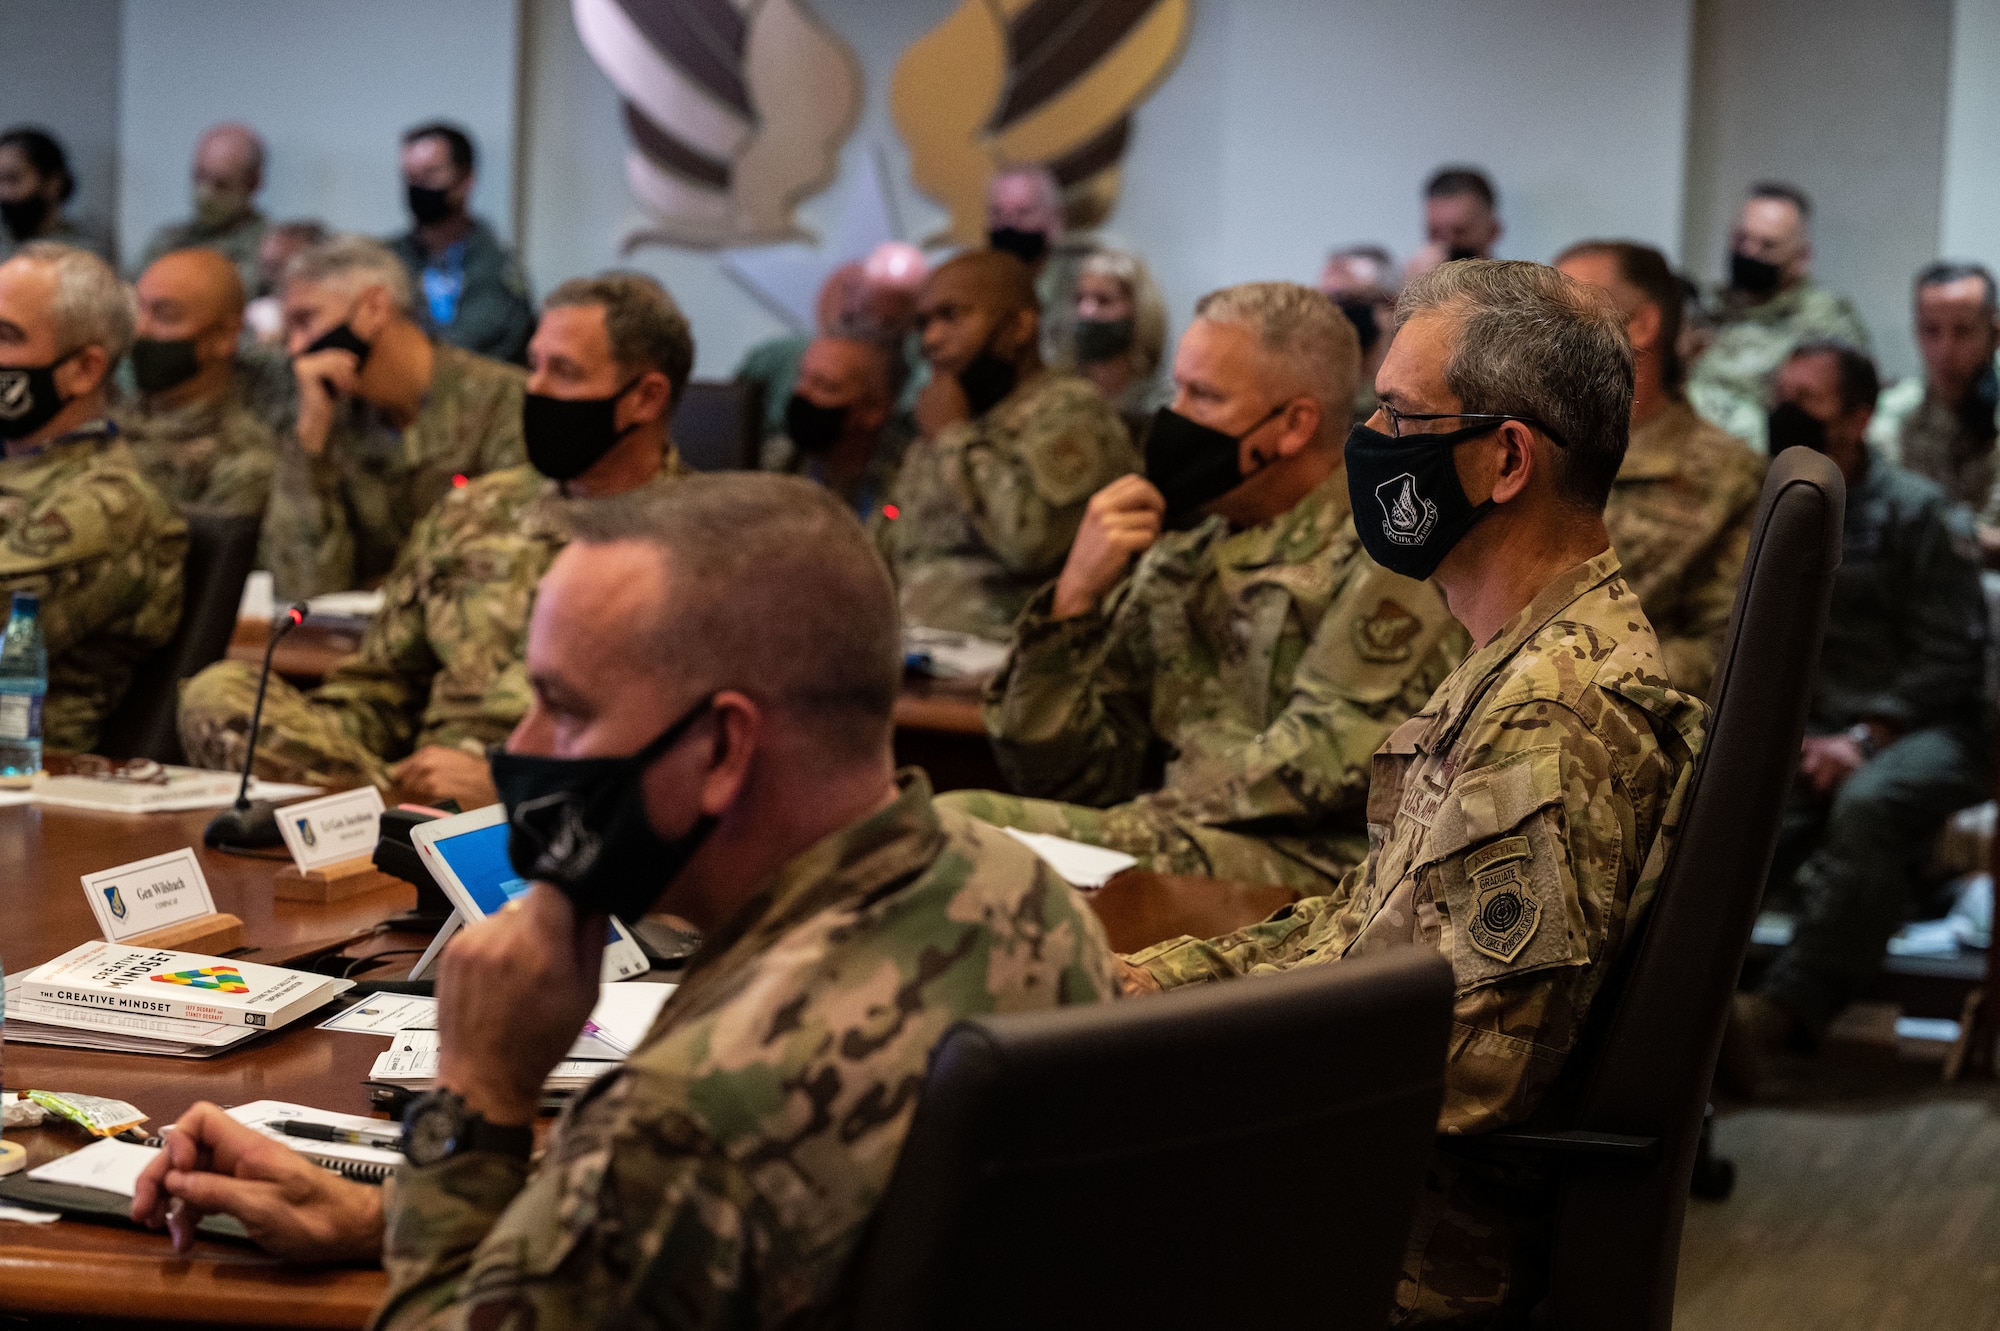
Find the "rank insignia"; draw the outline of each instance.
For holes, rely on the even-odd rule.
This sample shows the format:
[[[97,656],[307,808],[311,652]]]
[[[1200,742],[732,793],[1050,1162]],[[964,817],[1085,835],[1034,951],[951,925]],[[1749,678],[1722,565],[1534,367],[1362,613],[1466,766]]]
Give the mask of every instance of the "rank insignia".
[[[1532,938],[1539,923],[1540,909],[1525,871],[1531,847],[1526,837],[1510,837],[1468,855],[1465,864],[1472,890],[1471,918],[1464,924],[1468,939],[1478,951],[1504,963],[1512,963]]]
[[[1409,610],[1393,599],[1383,598],[1369,615],[1354,622],[1352,632],[1354,644],[1359,655],[1365,660],[1378,663],[1396,663],[1409,659],[1412,645],[1421,627],[1421,621]]]

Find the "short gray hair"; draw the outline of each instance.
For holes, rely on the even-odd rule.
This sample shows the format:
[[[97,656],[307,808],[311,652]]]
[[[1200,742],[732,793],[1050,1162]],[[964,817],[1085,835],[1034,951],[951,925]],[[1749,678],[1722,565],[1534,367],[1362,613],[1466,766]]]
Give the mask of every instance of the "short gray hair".
[[[1321,408],[1323,433],[1344,434],[1351,418],[1360,369],[1359,339],[1352,325],[1321,292],[1294,282],[1273,281],[1245,283],[1212,291],[1196,302],[1196,318],[1245,325],[1257,334],[1264,349],[1283,362],[1298,382],[1304,383]]]
[[[1444,378],[1466,413],[1517,415],[1535,421],[1557,443],[1556,492],[1580,507],[1601,513],[1627,448],[1634,383],[1634,361],[1625,319],[1608,293],[1569,278],[1552,267],[1525,261],[1467,260],[1442,265],[1413,280],[1398,300],[1398,327],[1420,314],[1436,311],[1457,319]]]
[[[89,345],[102,346],[113,363],[130,349],[137,317],[134,296],[105,261],[90,251],[57,242],[37,241],[22,246],[13,257],[52,268],[56,280],[50,316],[63,355]]]
[[[398,255],[379,240],[353,233],[339,233],[298,253],[285,265],[280,290],[300,281],[335,286],[353,295],[376,284],[385,288],[396,310],[407,315],[412,309],[412,291],[408,272]]]
[[[785,715],[836,762],[873,758],[886,751],[903,668],[896,595],[889,573],[850,508],[825,488],[803,477],[757,472],[720,472],[687,476],[669,485],[573,506],[572,539],[589,544],[644,542],[663,553],[671,584],[651,634],[650,652],[663,674],[696,680],[704,689],[733,689]]]
[[[603,306],[612,354],[621,366],[636,373],[656,368],[667,376],[671,389],[670,408],[679,402],[692,371],[695,349],[690,323],[663,285],[644,273],[615,269],[596,276],[567,279],[546,296],[543,309],[591,305]]]

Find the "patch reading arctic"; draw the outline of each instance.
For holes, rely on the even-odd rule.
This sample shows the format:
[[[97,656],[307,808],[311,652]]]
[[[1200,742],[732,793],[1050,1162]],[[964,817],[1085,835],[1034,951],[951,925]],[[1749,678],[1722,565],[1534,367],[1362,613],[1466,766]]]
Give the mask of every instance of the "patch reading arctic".
[[[1369,615],[1353,622],[1352,633],[1356,651],[1365,660],[1377,663],[1399,663],[1408,659],[1412,652],[1412,645],[1422,626],[1416,615],[1393,599],[1383,598]]]
[[[1477,950],[1504,963],[1512,963],[1532,938],[1539,923],[1540,910],[1524,872],[1530,848],[1527,837],[1504,838],[1467,856],[1465,867],[1473,892],[1473,910],[1465,926],[1468,939]]]

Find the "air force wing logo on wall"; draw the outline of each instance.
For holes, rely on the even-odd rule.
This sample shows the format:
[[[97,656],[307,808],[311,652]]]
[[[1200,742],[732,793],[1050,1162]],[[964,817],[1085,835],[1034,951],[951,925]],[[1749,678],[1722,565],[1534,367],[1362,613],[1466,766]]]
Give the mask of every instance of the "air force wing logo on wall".
[[[799,0],[571,0],[576,29],[592,58],[618,89],[632,146],[627,156],[627,184],[653,216],[653,226],[625,238],[626,249],[651,242],[707,249],[816,239],[793,218],[797,204],[828,186],[837,174],[839,149],[854,129],[861,108],[863,75],[856,55]]]
[[[32,404],[32,395],[30,389],[30,372],[22,369],[0,370],[0,419],[13,420],[24,414]]]
[[[1412,546],[1421,545],[1427,538],[1437,520],[1436,504],[1417,493],[1413,475],[1404,473],[1377,486],[1376,496],[1384,512],[1384,533],[1388,540],[1397,544]]]
[[[1116,202],[1135,110],[1174,69],[1191,26],[1191,0],[964,0],[942,23],[912,44],[897,64],[891,84],[891,113],[910,151],[912,179],[952,214],[947,238],[963,245],[985,244],[984,195],[988,180],[1000,166],[1044,165],[1063,188],[1070,225],[1089,228],[1104,220]]]

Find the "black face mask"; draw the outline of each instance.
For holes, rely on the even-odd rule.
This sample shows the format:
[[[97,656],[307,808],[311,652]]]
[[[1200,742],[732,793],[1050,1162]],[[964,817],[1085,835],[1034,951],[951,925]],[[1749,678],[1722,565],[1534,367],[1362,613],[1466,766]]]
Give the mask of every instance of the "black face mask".
[[[1204,518],[1202,509],[1249,479],[1239,465],[1240,444],[1287,409],[1289,402],[1281,402],[1241,434],[1235,435],[1201,424],[1164,406],[1157,411],[1146,441],[1145,476],[1166,499],[1165,528],[1179,531],[1194,526]],[[1268,464],[1260,460],[1256,471]]]
[[[1996,412],[2000,412],[2000,374],[1990,362],[1983,373],[1973,381],[1959,407],[1959,415],[1962,427],[1973,440],[1981,444],[1992,444],[2000,435],[2000,420],[1996,420]]]
[[[1767,416],[1767,445],[1770,455],[1774,457],[1789,447],[1801,446],[1824,454],[1828,442],[1826,424],[1795,403],[1787,401],[1773,408]]]
[[[406,188],[406,199],[410,211],[418,225],[433,225],[452,217],[454,210],[449,202],[447,190],[410,184]]]
[[[1374,347],[1379,340],[1381,332],[1374,302],[1356,299],[1340,299],[1334,303],[1354,327],[1358,337],[1361,354],[1365,357]]]
[[[1427,580],[1464,535],[1497,505],[1490,500],[1475,506],[1464,492],[1454,462],[1454,445],[1500,427],[1496,421],[1442,433],[1395,437],[1358,424],[1352,429],[1344,447],[1350,500],[1358,535],[1369,557],[1388,571],[1418,580]]]
[[[184,384],[198,373],[200,368],[194,338],[162,339],[138,338],[133,344],[131,354],[134,379],[141,393],[149,395],[167,391]]]
[[[571,759],[493,751],[490,768],[509,821],[508,853],[513,868],[525,879],[547,882],[562,892],[585,915],[611,914],[629,920],[644,914],[671,884],[713,830],[717,820],[704,814],[685,835],[668,840],[654,831],[646,812],[642,778],[652,763],[669,751],[712,706],[713,694],[699,702],[639,751],[624,757]]]
[[[967,400],[972,415],[976,418],[982,416],[1009,396],[1018,384],[1019,372],[1015,365],[996,356],[991,348],[993,338],[990,334],[986,343],[975,357],[957,373],[956,379]]]
[[[1134,343],[1134,324],[1131,318],[1113,320],[1078,319],[1073,326],[1074,349],[1079,363],[1088,364],[1109,361],[1128,352]]]
[[[54,380],[56,369],[77,353],[73,352],[46,365],[37,367],[0,367],[0,439],[18,440],[35,434],[64,409],[71,399],[61,396]]]
[[[36,194],[18,200],[0,202],[0,222],[15,240],[24,242],[38,235],[47,217],[49,206],[47,200]]]
[[[1009,227],[988,230],[989,247],[996,251],[1012,254],[1031,268],[1045,256],[1049,248],[1049,240],[1045,233]]]
[[[1730,288],[1747,295],[1761,297],[1770,295],[1778,289],[1782,275],[1780,267],[1770,262],[1733,251],[1730,257]]]
[[[1471,247],[1462,245],[1454,245],[1448,248],[1446,256],[1446,262],[1452,262],[1482,258],[1481,252]]]
[[[371,344],[359,338],[347,322],[343,321],[309,344],[300,355],[308,355],[327,350],[345,350],[355,355],[357,375],[365,365],[372,348]],[[322,377],[321,382],[330,397],[339,397],[339,391],[333,381]]]
[[[522,423],[527,457],[537,471],[555,481],[569,481],[585,473],[638,425],[621,430],[616,427],[616,405],[640,380],[635,378],[608,397],[592,399],[564,399],[531,393],[524,395]]]
[[[819,454],[830,450],[839,440],[845,429],[849,410],[847,406],[826,407],[815,403],[795,392],[787,402],[785,417],[787,435],[802,453]]]

